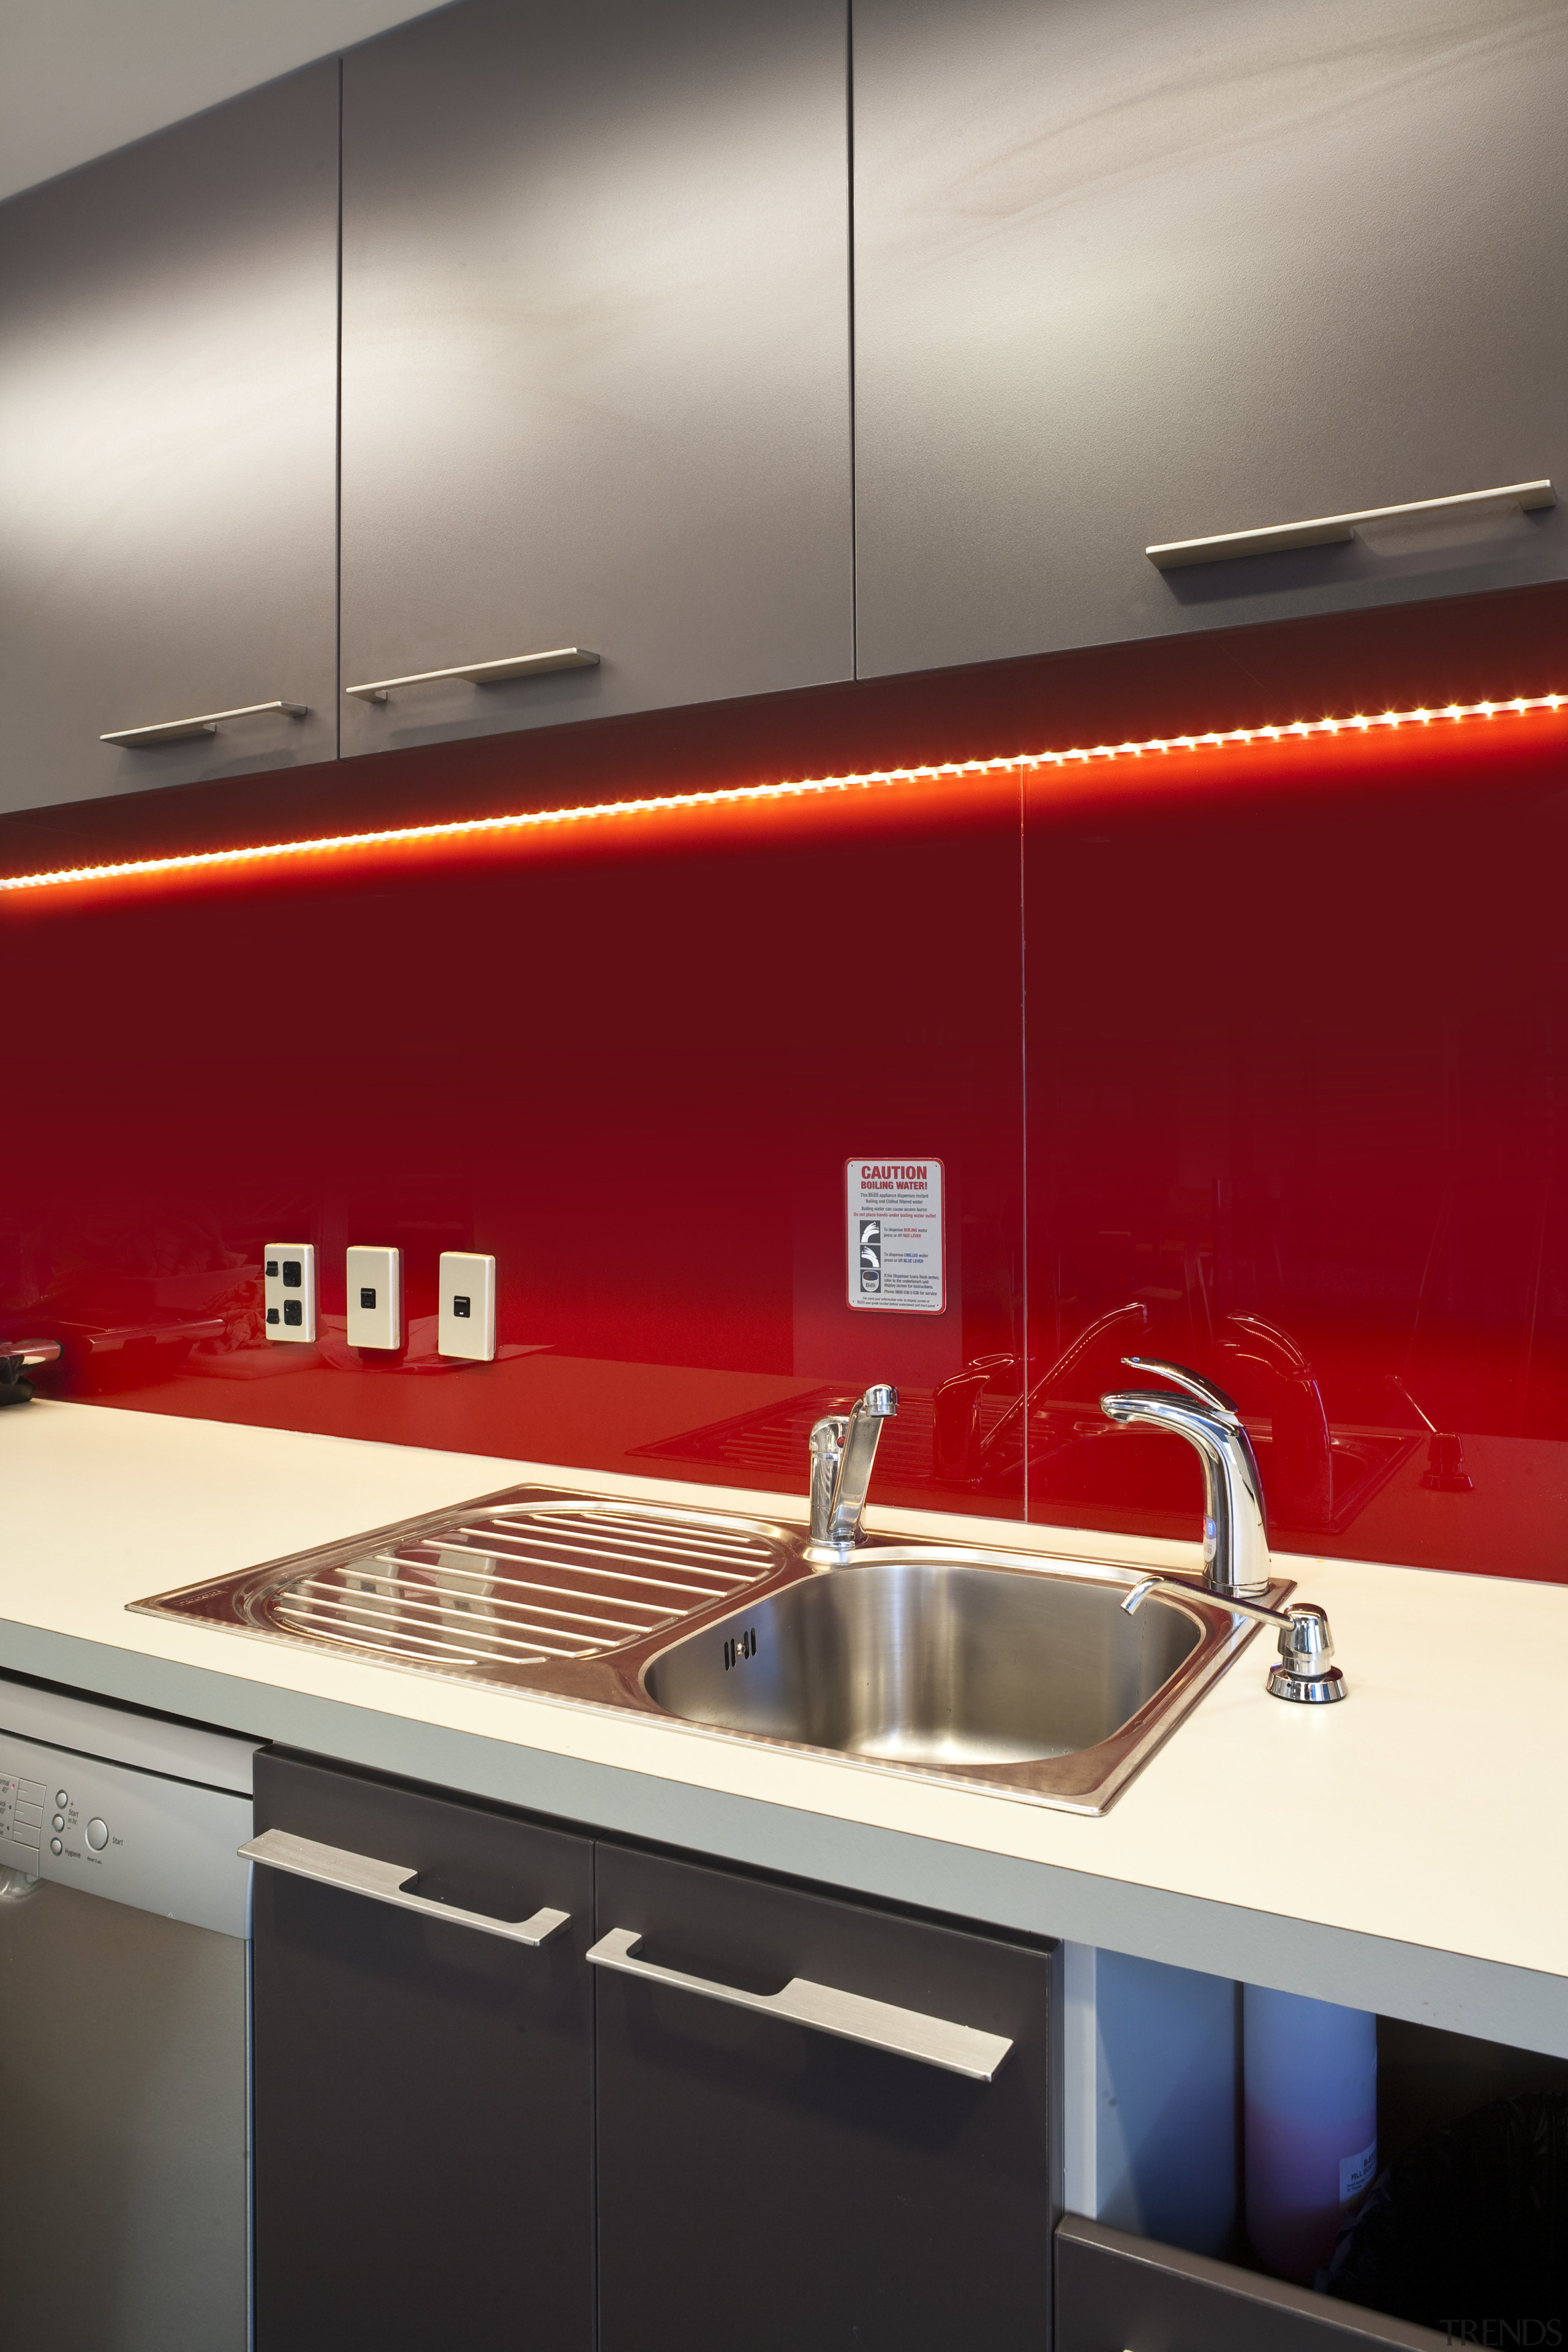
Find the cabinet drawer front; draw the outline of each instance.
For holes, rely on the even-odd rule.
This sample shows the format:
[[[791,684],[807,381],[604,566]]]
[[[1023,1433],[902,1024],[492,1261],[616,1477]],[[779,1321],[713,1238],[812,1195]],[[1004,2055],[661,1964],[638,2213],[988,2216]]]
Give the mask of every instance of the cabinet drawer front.
[[[1057,2352],[1437,2352],[1444,2339],[1432,2331],[1267,2279],[1220,2262],[1185,2253],[1069,2214],[1057,2231]]]
[[[681,2343],[700,2352],[947,2352],[971,2343],[992,2352],[1046,2352],[1049,2314],[1051,2095],[1049,2049],[1054,1954],[922,1919],[898,1916],[790,1886],[603,1844],[597,1853],[596,1918],[602,1936],[633,1936],[650,1972],[596,1971],[602,2352],[647,2352],[650,2314],[679,2312]],[[965,2078],[905,2047],[875,2046],[790,2013],[789,1986],[831,1989],[832,1997],[1012,2043],[989,2080]]]
[[[289,1757],[259,1755],[256,1764],[258,1842],[279,1831],[314,1869],[258,1866],[253,1882],[257,2336],[262,2352],[333,2352],[363,2343],[384,2352],[422,2352],[438,2342],[496,2352],[526,2339],[579,2352],[593,2345],[591,1979],[584,1957],[592,1924],[591,1842],[482,1807]],[[374,1882],[376,1863],[394,1864],[413,1902],[340,1883],[354,1870]],[[523,1943],[503,1930],[547,1910],[568,1918],[542,1941]]]

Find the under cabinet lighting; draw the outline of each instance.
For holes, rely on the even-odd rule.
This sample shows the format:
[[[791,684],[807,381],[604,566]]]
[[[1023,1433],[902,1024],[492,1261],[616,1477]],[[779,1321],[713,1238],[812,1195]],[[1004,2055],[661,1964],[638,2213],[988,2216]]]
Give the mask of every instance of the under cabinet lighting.
[[[978,760],[943,761],[817,778],[719,789],[332,835],[0,877],[0,894],[97,885],[174,875],[215,874],[296,859],[429,845],[502,839],[565,827],[596,828],[647,815],[848,794],[921,782],[1034,770],[1109,764],[1241,746],[1465,722],[1563,710],[1568,697],[1553,694],[1288,722]]]

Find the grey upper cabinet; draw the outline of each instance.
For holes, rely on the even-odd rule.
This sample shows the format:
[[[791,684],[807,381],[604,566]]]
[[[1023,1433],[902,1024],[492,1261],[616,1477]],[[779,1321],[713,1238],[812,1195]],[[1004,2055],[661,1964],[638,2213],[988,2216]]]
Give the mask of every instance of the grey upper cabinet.
[[[1146,546],[1554,477],[1568,497],[1568,313],[1559,295],[1568,234],[1568,13],[1557,0],[854,0],[858,617],[860,673],[874,675],[1540,581],[1568,572],[1568,509],[1491,512],[1371,527],[1350,544],[1161,572]]]
[[[0,205],[0,809],[37,806],[333,757],[336,749],[335,541],[338,66],[334,60],[285,79]],[[100,741],[104,733],[279,701],[306,706],[305,718],[263,710],[184,740],[131,750]]]
[[[531,0],[468,0],[354,50],[344,59],[342,561],[343,688],[564,648],[587,648],[599,663],[493,684],[458,677],[394,688],[384,703],[343,698],[343,753],[842,679],[853,667],[845,0],[596,0],[565,10]]]

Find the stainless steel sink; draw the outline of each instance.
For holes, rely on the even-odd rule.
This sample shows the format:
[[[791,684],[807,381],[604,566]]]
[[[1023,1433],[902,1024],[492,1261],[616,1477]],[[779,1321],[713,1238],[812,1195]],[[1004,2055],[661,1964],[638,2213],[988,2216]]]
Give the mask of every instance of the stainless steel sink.
[[[644,1688],[658,1706],[690,1720],[867,1758],[963,1769],[1029,1763],[1076,1754],[1108,1740],[1157,1696],[1201,1642],[1202,1628],[1179,1607],[1126,1616],[1115,1588],[1063,1576],[1006,1573],[903,1550],[795,1584],[673,1643],[644,1670]]]
[[[1176,1594],[1167,1585],[1131,1618],[1120,1605],[1143,1570],[991,1548],[866,1540],[826,1570],[806,1559],[807,1529],[784,1521],[523,1487],[130,1605],[136,1610],[567,1702],[680,1722],[684,1727],[1089,1812],[1102,1812],[1258,1629],[1197,1585]],[[1271,1585],[1275,1606],[1294,1588]]]

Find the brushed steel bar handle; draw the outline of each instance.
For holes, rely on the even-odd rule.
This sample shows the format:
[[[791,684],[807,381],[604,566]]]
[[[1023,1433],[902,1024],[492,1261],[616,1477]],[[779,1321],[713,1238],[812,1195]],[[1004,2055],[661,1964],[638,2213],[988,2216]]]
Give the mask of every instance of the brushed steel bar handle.
[[[671,1987],[919,2061],[973,2080],[991,2081],[1013,2047],[1011,2040],[931,2016],[800,1979],[794,1979],[774,1995],[759,1995],[635,1958],[643,1932],[616,1927],[605,1934],[586,1954],[590,1963],[666,1987]]]
[[[238,1856],[337,1889],[391,1905],[447,1924],[470,1928],[534,1948],[569,1923],[570,1913],[544,1906],[521,1922],[508,1922],[407,1892],[405,1883],[418,1874],[415,1866],[387,1863],[273,1829],[254,1836],[238,1848]]]
[[[1265,528],[1148,546],[1144,553],[1162,571],[1234,558],[1349,542],[1360,525],[1454,512],[1501,504],[1527,512],[1552,507],[1558,502],[1552,480],[1544,478],[1487,489],[1361,510]]]
[[[581,646],[567,646],[479,664],[465,665],[348,687],[343,689],[349,697],[384,704],[389,693],[401,688],[458,678],[481,687],[539,675],[599,665],[600,655]]]
[[[279,713],[300,719],[309,713],[309,706],[287,700],[278,699],[167,722],[107,732],[100,736],[100,742],[131,748],[142,748],[214,734],[220,723],[253,716]]]

